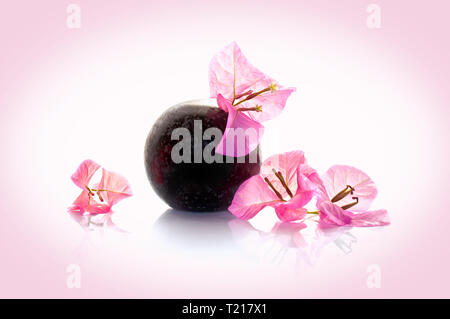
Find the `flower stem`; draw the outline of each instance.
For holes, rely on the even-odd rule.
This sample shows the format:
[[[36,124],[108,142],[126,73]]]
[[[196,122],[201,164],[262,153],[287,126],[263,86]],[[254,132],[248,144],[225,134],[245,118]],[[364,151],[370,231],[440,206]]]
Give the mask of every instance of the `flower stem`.
[[[282,175],[280,171],[277,172],[275,169],[272,169],[277,178],[279,179],[282,185],[283,186],[290,197],[293,198],[293,195],[287,184]]]
[[[237,111],[251,111],[262,112],[262,107],[260,106],[255,106],[257,107],[245,108],[238,108]]]
[[[355,200],[355,202],[350,203],[343,206],[341,208],[345,210],[350,208],[356,205],[357,203],[358,205],[359,199],[358,197],[353,197],[351,198]]]
[[[87,190],[89,194],[89,195],[94,196],[95,195],[91,189],[86,185],[85,186],[85,187]]]
[[[352,186],[348,185],[347,184],[346,188],[341,191],[334,196],[331,200],[332,203],[338,202],[340,200],[344,198],[349,194],[353,194],[354,189]]]
[[[267,183],[277,196],[280,200],[285,201],[282,196],[276,189],[273,185],[266,176],[264,179],[266,183]]]
[[[270,86],[266,88],[256,92],[250,94],[244,99],[232,105],[236,106],[242,103],[252,99],[253,98],[271,90],[273,90],[272,86]]]
[[[121,193],[119,192],[114,191],[103,189],[91,189],[92,191],[97,192],[106,192],[117,193]]]
[[[239,99],[245,96],[253,93],[253,91],[251,90],[249,90],[245,92],[238,95],[234,97],[234,100]]]

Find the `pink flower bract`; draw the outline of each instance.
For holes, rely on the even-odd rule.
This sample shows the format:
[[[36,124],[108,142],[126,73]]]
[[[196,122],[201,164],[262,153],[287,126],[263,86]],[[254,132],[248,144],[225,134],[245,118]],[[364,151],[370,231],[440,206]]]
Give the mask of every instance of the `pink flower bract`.
[[[229,156],[239,156],[246,155],[257,147],[263,133],[261,122],[269,120],[279,115],[284,108],[287,100],[291,93],[295,91],[295,88],[285,88],[253,66],[242,53],[240,49],[234,41],[213,57],[209,69],[209,80],[211,97],[217,99],[219,107],[228,113],[227,129],[222,140],[216,147],[216,152]],[[232,147],[224,148],[225,142],[230,132],[239,128],[246,130],[249,128],[255,129],[257,134],[251,134],[238,136],[238,138],[246,138],[245,144],[247,145],[243,151],[237,151]]]
[[[237,111],[230,101],[226,100],[220,93],[217,98],[218,105],[228,113],[227,124],[222,139],[216,147],[216,152],[228,156],[239,157],[247,155],[257,147],[264,132],[264,127],[258,122],[241,112]]]
[[[374,183],[370,177],[359,169],[350,166],[340,165],[335,165],[328,170],[322,178],[323,183],[320,194],[318,197],[318,206],[321,222],[329,225],[342,226],[354,226],[358,227],[381,226],[390,224],[389,218],[386,210],[382,210],[368,211],[377,194],[377,189]]]
[[[91,160],[85,160],[80,165],[71,178],[75,185],[82,189],[81,193],[75,200],[71,207],[69,207],[69,211],[73,213],[86,214],[90,214],[92,215],[110,213],[112,210],[112,206],[121,200],[127,197],[132,196],[132,192],[128,182],[125,178],[116,173],[102,169],[102,176],[100,182],[96,185],[90,185],[91,179],[100,167],[100,165]]]
[[[288,222],[303,219],[308,212],[303,206],[307,204],[313,197],[316,193],[320,185],[320,180],[316,171],[306,164],[306,160],[302,151],[295,151],[272,156],[265,160],[261,169],[261,173],[250,178],[239,187],[228,210],[240,219],[251,219],[260,211],[267,206],[274,207],[277,215],[281,221]]]

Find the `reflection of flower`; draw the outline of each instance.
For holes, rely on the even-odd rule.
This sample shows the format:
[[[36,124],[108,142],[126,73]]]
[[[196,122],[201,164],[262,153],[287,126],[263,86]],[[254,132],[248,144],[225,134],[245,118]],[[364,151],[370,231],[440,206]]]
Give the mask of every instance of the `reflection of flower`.
[[[374,183],[368,175],[354,167],[341,165],[337,165],[330,168],[322,178],[323,182],[323,190],[318,198],[318,206],[321,222],[327,224],[341,226],[345,225],[362,227],[373,226],[381,226],[390,224],[386,209],[382,209],[373,211],[369,211],[370,206],[377,194],[377,189]]]
[[[112,218],[112,214],[99,214],[94,216],[88,215],[83,215],[76,212],[68,212],[75,222],[77,222],[84,230],[100,230],[107,229],[125,233],[127,232],[119,227],[113,222]]]
[[[289,96],[296,89],[282,87],[277,82],[260,71],[251,64],[242,53],[234,41],[213,57],[209,69],[209,80],[211,97],[217,99],[219,107],[228,113],[227,126],[221,141],[216,147],[216,152],[226,155],[239,157],[247,154],[254,150],[262,137],[263,127],[260,122],[272,119],[281,113]],[[243,149],[229,148],[226,141],[232,131],[240,128],[244,130],[253,129],[255,134],[246,135],[247,140]]]
[[[357,242],[356,238],[350,231],[352,227],[329,227],[331,226],[323,223],[320,223],[316,229],[317,237],[320,238],[327,238],[329,242],[333,242],[343,253],[347,254],[351,253],[352,249],[352,245]]]
[[[75,222],[79,224],[83,230],[83,233],[81,241],[75,249],[74,254],[78,255],[79,258],[83,258],[91,249],[100,249],[107,242],[116,236],[121,240],[126,236],[129,232],[121,228],[115,224],[112,218],[113,214],[82,215],[77,212],[69,212],[69,214]]]
[[[100,165],[91,160],[86,160],[81,163],[76,172],[72,175],[71,179],[82,191],[69,209],[70,212],[75,212],[81,214],[88,214],[92,215],[110,213],[113,205],[114,205],[121,200],[132,195],[131,189],[127,180],[119,174],[102,169],[102,176],[99,183],[91,186],[90,183],[91,179],[100,167]],[[98,196],[98,200],[94,197]]]
[[[356,237],[350,233],[350,227],[330,227],[324,224],[318,224],[316,229],[312,233],[308,231],[306,223],[276,223],[272,229],[268,232],[262,231],[255,228],[247,221],[236,219],[229,222],[229,226],[232,232],[234,240],[244,249],[250,253],[254,254],[266,261],[276,263],[288,263],[290,257],[294,256],[296,266],[303,262],[307,264],[312,265],[316,262],[323,250],[328,244],[333,243],[345,254],[349,254],[352,250],[352,244],[356,243]]]
[[[303,219],[308,212],[303,206],[307,204],[313,197],[317,191],[321,183],[318,175],[316,171],[306,164],[306,160],[302,151],[294,151],[270,157],[264,161],[261,170],[261,174],[251,177],[240,186],[235,195],[229,210],[233,214],[242,219],[249,219],[253,217],[264,208],[268,206],[274,207],[277,215],[279,219],[286,222]]]
[[[274,235],[278,242],[282,243],[286,247],[305,247],[307,244],[303,236],[300,231],[308,226],[303,223],[283,223],[277,222],[272,229],[271,232]]]

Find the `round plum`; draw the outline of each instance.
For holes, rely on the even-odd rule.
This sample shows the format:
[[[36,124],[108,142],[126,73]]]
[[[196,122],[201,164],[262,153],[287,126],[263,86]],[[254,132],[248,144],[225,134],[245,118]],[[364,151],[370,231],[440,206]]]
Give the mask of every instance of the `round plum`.
[[[200,212],[224,211],[230,205],[234,195],[240,184],[250,177],[259,173],[261,163],[260,146],[243,158],[232,158],[215,153],[211,144],[213,140],[204,138],[203,133],[209,128],[218,128],[223,134],[227,121],[227,113],[220,109],[213,100],[196,100],[178,104],[170,108],[160,116],[150,131],[145,144],[145,165],[148,178],[154,190],[170,207],[180,210]],[[172,152],[181,139],[173,138],[173,131],[183,127],[185,132],[189,131],[191,137],[190,150],[188,160],[174,159]],[[202,153],[209,144],[209,152],[218,159],[212,162],[207,161],[198,153],[200,149]],[[198,131],[199,123],[202,130],[199,135]],[[184,149],[179,153],[185,156]],[[200,142],[194,138],[200,136]]]

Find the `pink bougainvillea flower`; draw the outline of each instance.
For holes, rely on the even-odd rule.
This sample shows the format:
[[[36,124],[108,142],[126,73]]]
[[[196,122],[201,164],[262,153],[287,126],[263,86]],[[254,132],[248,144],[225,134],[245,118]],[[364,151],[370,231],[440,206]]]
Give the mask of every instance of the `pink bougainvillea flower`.
[[[239,128],[256,130],[258,134],[250,133],[245,137],[248,141],[244,142],[249,145],[242,151],[237,151],[232,148],[224,148],[225,143],[224,139],[216,148],[216,152],[229,156],[237,156],[245,155],[252,151],[258,145],[263,133],[261,122],[269,120],[279,115],[284,108],[287,100],[291,93],[295,91],[295,88],[285,88],[253,66],[242,53],[240,49],[234,41],[214,56],[210,64],[209,73],[209,80],[211,97],[217,99],[218,106],[226,112],[228,112],[227,131],[222,138],[226,139],[233,130]]]
[[[338,226],[354,226],[358,227],[381,226],[390,224],[389,218],[386,210],[382,209],[378,210],[368,211],[377,194],[377,189],[374,183],[370,177],[359,169],[350,166],[340,165],[335,165],[328,170],[322,178],[323,184],[319,193],[317,207],[319,211],[320,219],[321,223]]]
[[[274,208],[279,219],[284,222],[294,221],[303,219],[308,212],[304,207],[317,193],[321,184],[320,179],[316,171],[306,164],[306,160],[302,151],[294,151],[268,157],[262,165],[261,173],[250,178],[243,183],[236,192],[229,211],[240,219],[251,219],[264,208],[269,206]]]
[[[95,215],[108,213],[112,211],[112,206],[121,200],[132,195],[131,189],[126,179],[118,174],[102,169],[102,176],[100,182],[95,185],[90,185],[91,179],[100,167],[100,165],[91,160],[85,160],[80,165],[71,178],[75,185],[82,189],[81,193],[75,200],[71,207],[69,207],[69,212],[83,214]]]

